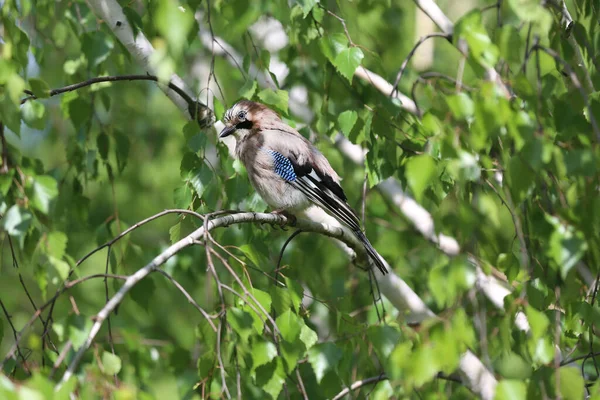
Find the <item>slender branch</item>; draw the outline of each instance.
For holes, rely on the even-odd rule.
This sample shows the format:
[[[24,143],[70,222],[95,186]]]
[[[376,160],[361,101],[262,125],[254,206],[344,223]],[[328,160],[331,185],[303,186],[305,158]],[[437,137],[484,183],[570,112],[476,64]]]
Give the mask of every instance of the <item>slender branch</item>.
[[[451,37],[453,35],[454,25],[449,19],[441,10],[437,4],[432,0],[414,0],[414,2],[438,27],[447,35]]]
[[[364,386],[371,384],[375,384],[381,381],[389,379],[384,373],[380,375],[376,376],[357,381],[353,383],[348,387],[344,389],[332,398],[332,400],[339,400],[353,391],[361,388]]]
[[[203,316],[207,321],[213,330],[213,331],[217,332],[217,328],[212,321],[212,317],[201,307],[198,304],[193,298],[178,281],[173,278],[170,274],[163,270],[159,268],[155,268],[154,271],[158,272],[164,276],[185,296],[189,303],[193,305]]]
[[[202,238],[206,232],[221,227],[225,227],[235,224],[258,222],[281,225],[287,224],[287,217],[277,214],[241,213],[219,217],[211,220],[184,238],[172,245],[135,273],[129,276],[123,285],[97,315],[86,340],[75,355],[56,388],[61,387],[73,374],[85,352],[90,346],[105,320],[120,303],[132,288],[154,270],[162,265],[175,254]],[[366,258],[364,247],[351,235],[340,228],[305,220],[297,220],[297,226],[302,229],[315,232],[339,239],[356,249]]]
[[[63,286],[57,289],[57,294],[64,289],[72,275],[80,265],[97,252],[105,248],[109,248],[118,241],[136,229],[148,223],[165,215],[174,213],[191,215],[198,218],[203,219],[204,217],[197,213],[189,210],[181,209],[172,209],[163,211],[145,219],[133,225],[112,239],[94,249],[78,260],[73,268],[71,268]],[[52,301],[44,327],[44,334],[49,331],[49,325],[51,321],[55,303],[57,296],[55,296]]]
[[[385,95],[400,101],[400,107],[412,114],[419,116],[420,114],[418,109],[411,98],[397,91],[397,89],[394,94],[394,86],[382,77],[371,71],[361,66],[359,66],[355,72],[355,76],[369,83]]]
[[[157,75],[156,67],[150,63],[155,50],[151,44],[142,32],[137,32],[134,36],[134,31],[124,13],[122,8],[116,0],[88,0],[87,3],[98,18],[102,20],[125,47],[141,67],[152,75]],[[175,104],[179,108],[190,118],[197,121],[201,127],[208,127],[212,125],[214,121],[214,114],[207,106],[198,101],[193,101],[193,106],[168,86],[158,85],[161,89]],[[186,93],[194,93],[178,75],[174,74],[170,77],[169,81]]]
[[[53,305],[57,298],[62,294],[71,288],[90,279],[101,278],[107,277],[105,274],[95,274],[87,276],[66,283],[61,289],[54,294],[54,296],[41,306],[40,306],[15,337],[15,342],[5,357],[0,363],[0,370],[8,360],[14,357],[15,352],[19,351],[19,345],[25,332],[38,318],[41,314],[48,306]],[[112,278],[125,280],[128,277],[117,275],[107,275]]]
[[[9,313],[1,299],[0,300],[0,308],[2,308],[4,314],[11,328],[15,342],[15,349],[22,362],[22,366],[24,370],[29,374],[30,372],[26,364],[26,359],[22,353],[21,349],[18,343],[19,339],[19,335],[12,321],[12,319]],[[3,365],[5,361],[0,364],[0,370]],[[14,350],[12,352],[14,355]]]
[[[432,33],[424,36],[420,38],[408,54],[404,60],[398,72],[395,80],[393,86],[390,96],[394,97],[393,96],[398,90],[398,86],[404,72],[409,62],[415,53],[419,46],[427,40],[431,38],[441,37],[450,40],[450,36],[445,33],[439,33],[435,32],[437,33]]]
[[[108,82],[131,81],[149,81],[160,82],[158,76],[133,74],[134,75],[108,76],[95,77],[87,80],[55,89],[50,90],[48,94],[51,97],[90,86],[97,83]],[[184,99],[188,105],[190,115],[194,115],[198,102],[186,93],[183,89],[171,82],[167,82],[167,87],[172,90]],[[21,100],[21,105],[28,101],[38,99],[38,98],[31,90],[23,90],[29,96]]]

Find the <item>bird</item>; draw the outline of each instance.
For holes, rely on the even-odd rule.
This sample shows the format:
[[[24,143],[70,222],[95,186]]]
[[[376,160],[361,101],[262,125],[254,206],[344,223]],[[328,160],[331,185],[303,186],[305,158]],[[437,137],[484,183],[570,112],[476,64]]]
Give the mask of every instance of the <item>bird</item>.
[[[382,274],[386,274],[387,270],[381,258],[369,241],[361,228],[358,216],[348,203],[348,200],[340,184],[340,178],[327,159],[314,145],[296,130],[283,121],[278,113],[263,104],[247,100],[240,100],[224,113],[223,120],[225,126],[219,134],[220,139],[232,135],[236,138],[235,155],[245,166],[251,184],[267,204],[277,212],[294,215],[305,210],[313,205],[320,207],[349,229],[361,243],[372,261]]]

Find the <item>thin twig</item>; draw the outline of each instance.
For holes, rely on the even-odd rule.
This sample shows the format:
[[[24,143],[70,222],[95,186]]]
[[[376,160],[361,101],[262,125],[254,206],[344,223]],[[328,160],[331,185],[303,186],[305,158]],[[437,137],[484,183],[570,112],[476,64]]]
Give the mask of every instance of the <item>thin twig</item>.
[[[401,65],[393,85],[393,88],[389,95],[391,97],[398,93],[398,86],[404,72],[409,62],[415,53],[419,46],[427,40],[431,38],[440,37],[450,40],[450,35],[443,33],[436,32],[424,36],[420,38],[408,54]]]
[[[212,321],[213,317],[212,317],[201,307],[197,303],[193,298],[183,287],[183,286],[168,273],[162,269],[156,268],[153,270],[161,274],[171,281],[176,288],[187,298],[188,302],[194,306],[203,316],[207,321],[215,333],[217,331],[217,327],[215,325]]]
[[[1,299],[0,300],[0,305],[7,320],[11,328],[15,342],[16,352],[17,350],[18,355],[21,359],[23,368],[26,373],[30,374],[29,369],[26,364],[26,359],[23,354],[18,344],[19,340],[19,335],[12,321],[12,319],[9,313]],[[3,365],[4,360],[0,365],[0,370]]]
[[[5,357],[0,364],[0,370],[8,360],[14,357],[15,352],[19,352],[19,345],[24,333],[38,318],[45,309],[52,304],[54,304],[55,300],[62,294],[71,288],[85,281],[96,278],[104,278],[106,274],[95,274],[87,276],[71,281],[67,282],[61,290],[57,291],[54,296],[36,310],[36,311],[23,327],[16,335],[15,342]],[[110,278],[125,280],[127,276],[109,275]]]
[[[371,384],[377,383],[384,380],[388,379],[385,374],[380,374],[382,375],[372,377],[357,381],[353,383],[348,387],[344,389],[332,398],[332,400],[339,400],[353,391],[359,389],[364,386]]]
[[[98,83],[107,82],[130,81],[136,81],[140,80],[147,81],[152,81],[162,83],[157,76],[151,75],[145,75],[134,74],[130,75],[94,77],[84,81],[59,88],[50,90],[47,95],[51,97],[68,92],[80,89]],[[181,88],[169,81],[166,86],[175,92],[185,100],[188,104],[188,110],[192,118],[196,119],[199,114],[197,111],[201,107],[207,107],[195,100],[190,96]],[[21,99],[21,105],[28,101],[38,99],[38,97],[30,90],[23,90],[29,96]]]

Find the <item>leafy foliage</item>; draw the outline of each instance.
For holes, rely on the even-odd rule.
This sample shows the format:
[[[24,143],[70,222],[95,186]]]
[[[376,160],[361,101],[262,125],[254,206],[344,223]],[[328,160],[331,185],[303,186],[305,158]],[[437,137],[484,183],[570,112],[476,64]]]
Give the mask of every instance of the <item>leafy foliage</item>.
[[[274,0],[105,2],[122,8],[123,22],[100,19],[95,0],[8,0],[0,3],[0,160],[0,203],[2,247],[0,271],[0,398],[97,398],[222,398],[333,398],[361,379],[351,398],[478,397],[460,369],[465,352],[471,351],[498,382],[492,389],[498,399],[599,397],[600,263],[599,129],[600,117],[600,9],[593,0],[465,2],[458,11],[442,6],[456,20],[452,36],[411,54],[422,18],[413,2]],[[145,75],[150,67],[163,85],[177,72],[197,92],[188,95],[212,106],[217,119],[239,98],[265,102],[320,148],[340,174],[351,205],[364,213],[367,235],[389,264],[438,317],[425,319],[385,298],[376,303],[378,289],[368,274],[351,264],[343,250],[323,236],[302,233],[279,254],[291,232],[251,223],[212,231],[167,260],[158,271],[134,285],[111,315],[97,314],[133,274],[166,249],[229,210],[266,211],[266,205],[252,190],[245,171],[212,128],[202,130]],[[153,52],[144,66],[115,33],[128,31]],[[67,87],[92,78],[139,74],[137,81],[104,81],[75,88]],[[397,86],[400,97],[379,79],[392,82],[404,59],[413,57]],[[106,318],[90,349],[87,344],[97,318]],[[457,255],[443,247],[442,238],[456,239]],[[72,362],[76,374],[54,389]],[[366,150],[349,156],[345,140]],[[506,281],[500,290],[488,283]],[[411,208],[413,199],[425,209]]]

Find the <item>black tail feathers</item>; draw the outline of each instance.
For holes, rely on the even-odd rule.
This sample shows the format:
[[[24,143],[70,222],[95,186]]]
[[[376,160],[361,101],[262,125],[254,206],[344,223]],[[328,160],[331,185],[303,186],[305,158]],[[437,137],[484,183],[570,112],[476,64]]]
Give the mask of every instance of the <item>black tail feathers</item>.
[[[362,231],[353,231],[356,236],[364,246],[365,250],[376,266],[384,276],[388,272],[383,261],[381,257],[374,248],[369,241]]]

